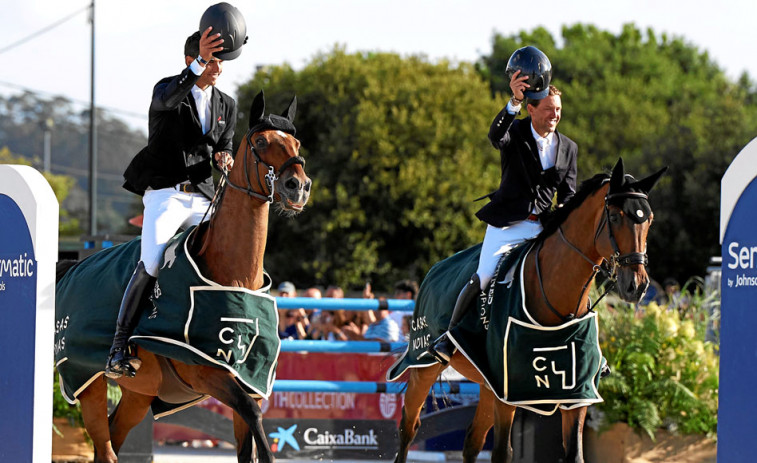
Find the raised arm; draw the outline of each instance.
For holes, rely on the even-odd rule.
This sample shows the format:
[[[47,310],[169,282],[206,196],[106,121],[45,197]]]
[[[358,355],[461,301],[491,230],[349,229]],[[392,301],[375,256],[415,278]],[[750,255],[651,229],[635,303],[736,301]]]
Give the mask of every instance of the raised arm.
[[[156,111],[166,111],[175,109],[189,92],[200,76],[205,69],[204,65],[192,57],[185,57],[187,67],[178,75],[166,81],[161,81],[154,87],[151,105],[151,110]],[[199,54],[203,61],[207,62],[213,59],[213,53],[223,50],[220,34],[209,34],[212,28],[210,27],[203,32],[200,39],[199,46]]]
[[[513,97],[509,100],[507,104],[494,119],[490,127],[488,136],[490,141],[494,147],[500,149],[509,142],[508,131],[520,109],[522,103],[525,98],[524,91],[530,85],[526,83],[528,76],[520,76],[520,69],[513,74],[510,80],[510,87]]]

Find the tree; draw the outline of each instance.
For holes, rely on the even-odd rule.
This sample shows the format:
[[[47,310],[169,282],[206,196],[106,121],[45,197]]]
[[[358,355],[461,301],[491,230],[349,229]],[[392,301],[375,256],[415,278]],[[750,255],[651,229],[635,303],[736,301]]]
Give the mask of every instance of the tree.
[[[240,87],[238,96],[240,112],[248,108],[255,94],[264,87],[268,109],[283,111],[295,92],[298,98],[298,112],[295,122],[309,174],[314,180],[310,206],[296,220],[272,217],[265,266],[277,282],[287,278],[300,284],[329,283],[357,287],[372,279],[376,288],[388,288],[400,278],[422,278],[434,262],[481,240],[485,227],[473,216],[479,205],[472,200],[499,186],[499,156],[485,137],[491,120],[504,103],[500,98],[491,99],[486,83],[469,64],[454,65],[445,61],[433,64],[421,57],[402,58],[394,54],[376,53],[347,54],[339,48],[317,57],[300,72],[282,64],[258,72],[250,82]],[[236,132],[239,141],[246,131],[247,122],[242,120]]]
[[[733,158],[754,135],[757,118],[757,93],[747,75],[742,76],[737,83],[730,82],[723,72],[708,56],[680,38],[659,37],[650,29],[644,33],[630,23],[617,35],[600,30],[592,25],[563,26],[561,48],[544,28],[507,37],[495,35],[491,54],[481,58],[476,67],[488,79],[493,94],[509,94],[504,68],[511,53],[520,46],[533,45],[545,52],[553,64],[553,83],[563,91],[563,118],[559,130],[574,139],[579,145],[579,178],[586,178],[601,170],[609,168],[622,156],[629,171],[640,177],[667,165],[672,167],[652,194],[656,222],[649,236],[650,273],[657,278],[673,276],[681,281],[702,274],[711,256],[720,254],[718,236],[720,179]]]
[[[51,119],[54,124],[51,140],[52,172],[65,174],[76,180],[71,186],[66,199],[61,204],[62,209],[67,210],[71,217],[88,224],[89,152],[88,138],[89,122],[89,109],[76,111],[71,101],[61,97],[44,98],[29,92],[7,97],[0,96],[0,146],[6,146],[12,153],[23,153],[25,158],[36,168],[42,169],[43,121]],[[120,232],[129,231],[127,224],[128,212],[131,205],[140,203],[139,198],[121,188],[123,181],[122,173],[130,160],[147,143],[144,134],[128,127],[124,122],[105,111],[97,109],[98,157],[98,229],[102,232]]]
[[[43,175],[50,185],[59,203],[62,203],[68,195],[76,180],[70,176],[50,174],[45,172]],[[71,217],[65,209],[61,208],[59,215],[59,234],[64,235],[76,234],[80,233],[78,220]],[[0,149],[0,164],[15,164],[32,166],[31,162],[22,156],[15,156],[6,146]]]

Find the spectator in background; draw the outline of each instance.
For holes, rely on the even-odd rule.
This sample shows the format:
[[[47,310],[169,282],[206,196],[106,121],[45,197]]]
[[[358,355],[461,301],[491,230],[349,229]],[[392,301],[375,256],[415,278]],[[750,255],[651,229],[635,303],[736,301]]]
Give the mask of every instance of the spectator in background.
[[[365,333],[370,325],[376,321],[376,318],[373,310],[368,310],[364,311],[353,311],[349,321],[343,328],[343,330],[350,340],[364,340]],[[367,281],[362,292],[362,298],[367,299],[374,299],[374,292],[373,294],[370,281]]]
[[[378,309],[380,310],[370,311],[376,319],[362,333],[355,324],[345,326],[343,329],[351,340],[372,340],[384,342],[396,342],[399,340],[400,330],[397,322],[390,318],[388,309]],[[364,298],[373,298],[370,282],[367,282],[362,293]]]
[[[341,310],[333,311],[325,310],[313,321],[308,338],[316,340],[332,340],[345,341],[349,338],[343,330],[348,321],[345,311]]]
[[[322,295],[321,290],[317,287],[310,287],[304,291],[303,296],[308,298],[321,299]],[[321,311],[320,309],[305,309],[305,313],[307,314],[308,327],[308,332],[310,329],[310,324],[314,319],[320,315]]]
[[[320,289],[316,287],[310,287],[303,293],[303,297],[313,298],[317,299],[321,299],[322,295]]]
[[[278,287],[279,297],[296,297],[296,289],[293,283],[288,281],[283,281]]]
[[[410,338],[411,326],[412,315],[403,315],[400,326],[400,334],[404,341],[409,342]]]
[[[338,286],[334,285],[329,285],[326,290],[325,297],[328,298],[344,298],[344,292],[342,288]]]
[[[303,309],[278,309],[279,321],[278,331],[280,339],[304,339],[307,333],[307,329],[303,320],[307,318]],[[296,289],[293,283],[284,280],[278,287],[278,293],[279,297],[296,297]]]
[[[417,282],[413,280],[405,279],[395,283],[394,288],[393,299],[404,300],[415,300],[419,289]],[[412,313],[396,311],[390,312],[390,317],[396,322],[398,326],[403,327],[404,325],[404,318],[408,316],[412,318]],[[405,334],[403,331],[403,337]]]
[[[663,286],[665,295],[665,299],[667,303],[668,310],[677,310],[682,315],[685,313],[689,305],[689,297],[682,295],[680,284],[675,278],[670,277],[663,280]]]
[[[395,342],[399,341],[400,331],[398,324],[394,320],[389,317],[389,310],[385,309],[380,309],[374,312],[377,320],[368,327],[363,336],[364,340],[375,340],[385,342]]]

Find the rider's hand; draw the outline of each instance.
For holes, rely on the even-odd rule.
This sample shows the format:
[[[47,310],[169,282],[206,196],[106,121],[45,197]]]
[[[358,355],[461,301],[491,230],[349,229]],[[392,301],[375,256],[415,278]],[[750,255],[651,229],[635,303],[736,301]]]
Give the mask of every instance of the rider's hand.
[[[220,33],[211,34],[212,27],[209,27],[202,33],[199,44],[199,54],[202,59],[208,62],[214,58],[213,54],[223,50],[223,45],[224,40],[220,38]]]
[[[525,82],[530,78],[527,76],[519,76],[521,71],[517,70],[513,75],[510,81],[510,87],[513,95],[516,99],[521,101],[525,99],[524,91],[531,86]]]
[[[234,159],[229,153],[225,152],[216,152],[214,155],[215,160],[219,168],[227,172],[233,167]]]

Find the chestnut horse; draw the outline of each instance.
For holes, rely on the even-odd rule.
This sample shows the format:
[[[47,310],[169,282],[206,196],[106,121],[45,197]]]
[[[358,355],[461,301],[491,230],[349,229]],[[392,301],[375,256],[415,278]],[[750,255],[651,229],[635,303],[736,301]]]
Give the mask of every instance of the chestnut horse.
[[[533,251],[529,253],[523,265],[525,300],[529,312],[540,325],[555,326],[584,316],[590,311],[589,288],[596,274],[603,268],[616,283],[619,296],[627,302],[638,302],[644,294],[649,282],[645,267],[647,262],[646,247],[647,233],[652,221],[652,214],[647,201],[648,193],[667,168],[637,182],[624,173],[622,160],[618,160],[611,176],[599,174],[583,183],[577,193],[564,207],[557,210],[544,220],[544,230],[535,240]],[[513,457],[510,435],[516,406],[499,400],[485,382],[480,371],[458,350],[451,359],[449,365],[466,377],[480,385],[480,399],[472,422],[467,430],[463,451],[463,462],[473,463],[483,446],[488,432],[494,425],[494,445],[491,462],[511,462]],[[430,388],[446,366],[438,362],[425,367],[411,368],[399,429],[400,447],[395,462],[407,462],[407,453],[420,425],[420,412]],[[563,449],[568,462],[583,462],[582,435],[587,405],[569,409],[561,409]],[[417,307],[423,303],[421,290]]]
[[[264,285],[263,257],[266,245],[269,208],[271,202],[284,213],[293,215],[301,212],[309,197],[311,182],[304,172],[304,161],[299,155],[300,142],[293,136],[294,130],[292,123],[296,109],[296,99],[293,100],[284,116],[264,115],[265,104],[262,92],[254,99],[250,113],[250,128],[237,152],[234,166],[225,178],[225,184],[208,225],[195,228],[198,234],[193,247],[193,254],[202,273],[219,284],[257,290]],[[151,404],[158,394],[163,378],[158,356],[140,348],[141,367],[135,378],[122,377],[116,381],[122,392],[122,398],[109,419],[107,412],[106,383],[104,376],[99,376],[78,395],[85,426],[95,446],[95,462],[117,463],[117,454],[129,431],[144,418]],[[254,460],[255,448],[259,462],[273,462],[274,458],[264,432],[259,399],[252,398],[229,371],[224,369],[198,365],[192,365],[170,360],[180,378],[196,392],[214,397],[231,408],[239,462],[249,463]]]

